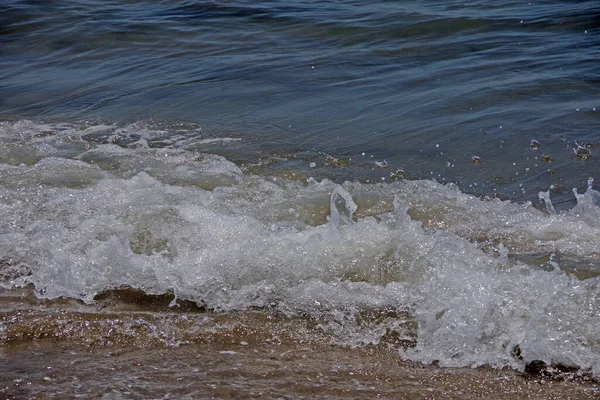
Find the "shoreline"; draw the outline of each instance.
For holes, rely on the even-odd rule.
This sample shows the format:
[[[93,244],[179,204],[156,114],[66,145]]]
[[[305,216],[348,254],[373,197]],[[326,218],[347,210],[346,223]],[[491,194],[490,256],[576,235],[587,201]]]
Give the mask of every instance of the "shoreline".
[[[44,340],[30,345],[24,345],[2,350],[3,375],[0,379],[0,394],[5,398],[187,398],[328,398],[479,399],[595,399],[600,395],[598,386],[588,382],[560,381],[528,376],[514,371],[488,368],[443,368],[404,361],[398,355],[379,349],[352,349],[335,346],[320,346],[282,343],[262,346],[239,345],[191,345],[163,349],[110,347],[90,349],[84,346]]]
[[[173,312],[150,310],[148,305],[121,302],[87,305],[72,299],[42,300],[32,298],[29,289],[0,292],[2,331],[0,358],[4,371],[0,379],[0,395],[4,398],[208,398],[339,398],[468,399],[594,399],[600,396],[598,383],[581,379],[562,380],[505,369],[480,368],[446,368],[403,360],[396,347],[385,344],[356,348],[335,345],[316,329],[303,320],[286,318],[262,311],[245,311],[222,314],[184,310]],[[157,298],[148,296],[145,301]]]

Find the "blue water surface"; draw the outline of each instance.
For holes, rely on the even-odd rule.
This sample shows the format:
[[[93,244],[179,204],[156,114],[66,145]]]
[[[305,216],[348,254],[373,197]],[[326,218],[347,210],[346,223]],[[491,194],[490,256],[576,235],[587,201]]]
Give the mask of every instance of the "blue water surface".
[[[309,161],[318,161],[313,174],[340,180],[385,180],[400,167],[409,179],[429,178],[455,182],[465,191],[506,197],[519,201],[537,199],[537,192],[553,185],[557,202],[574,203],[571,187],[584,188],[588,176],[597,176],[600,153],[600,4],[596,1],[446,1],[225,1],[63,0],[59,1],[5,0],[0,7],[0,120],[82,121],[103,120],[119,123],[153,120],[175,127],[182,122],[193,122],[217,136],[228,135],[243,139],[241,146],[216,151],[241,164],[272,157],[267,169],[310,170]],[[578,158],[573,148],[584,145],[593,157]],[[345,161],[334,165],[325,161],[329,155]],[[376,166],[384,160],[387,168]]]

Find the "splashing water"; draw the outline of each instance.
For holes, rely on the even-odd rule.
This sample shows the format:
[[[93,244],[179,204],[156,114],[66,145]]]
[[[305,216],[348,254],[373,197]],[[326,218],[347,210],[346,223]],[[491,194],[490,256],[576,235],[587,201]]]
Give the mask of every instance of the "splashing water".
[[[588,147],[582,146],[575,142],[577,148],[573,148],[573,150],[576,156],[580,159],[585,160],[591,157],[591,151]]]
[[[340,218],[339,212],[336,206],[336,200],[340,199],[344,201],[344,206],[349,218],[351,218],[358,208],[357,204],[353,200],[351,194],[340,186],[337,186],[332,192],[330,202],[330,222],[332,226],[336,228],[339,226]]]
[[[547,206],[547,215],[530,205],[492,199],[484,201],[460,191],[457,186],[428,181],[399,180],[388,184],[335,183],[326,179],[301,182],[247,174],[222,156],[141,146],[129,148],[103,143],[82,151],[75,160],[51,156],[16,165],[3,164],[0,182],[0,256],[2,287],[33,285],[38,298],[66,297],[94,303],[99,293],[129,286],[149,295],[172,293],[175,301],[190,301],[224,313],[255,308],[272,309],[292,317],[306,316],[316,321],[319,331],[343,346],[361,346],[394,338],[415,344],[401,354],[415,360],[449,366],[481,365],[510,366],[521,370],[528,361],[560,362],[600,373],[600,336],[598,275],[599,197],[590,178],[586,192],[577,196],[577,208],[567,213],[552,212],[549,190],[540,196]],[[514,357],[513,348],[519,347],[522,360]],[[585,274],[574,276],[581,265]]]
[[[541,191],[538,194],[540,200],[544,202],[546,208],[546,212],[553,215],[557,213],[556,212],[550,198],[550,190],[549,190],[545,192]]]

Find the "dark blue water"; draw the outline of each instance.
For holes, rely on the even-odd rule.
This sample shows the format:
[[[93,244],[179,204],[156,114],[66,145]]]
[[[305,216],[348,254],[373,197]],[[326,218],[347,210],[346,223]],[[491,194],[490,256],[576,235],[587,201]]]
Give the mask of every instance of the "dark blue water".
[[[193,122],[217,136],[231,134],[244,139],[244,146],[220,152],[242,164],[277,155],[268,168],[307,170],[310,159],[325,154],[351,161],[347,168],[327,169],[325,158],[314,175],[336,179],[378,180],[401,167],[411,179],[424,178],[456,182],[463,190],[485,194],[501,194],[514,200],[535,199],[537,191],[553,185],[559,201],[574,202],[569,190],[573,186],[584,187],[586,178],[599,172],[595,158],[600,142],[600,7],[596,1],[379,1],[367,3],[354,1],[60,1],[46,2],[5,0],[0,8],[0,118],[5,120],[84,121],[99,119],[112,122],[159,121],[175,126],[182,122]],[[574,153],[575,143],[591,148],[592,160],[579,160]],[[373,170],[373,160],[388,162],[388,171]],[[532,152],[530,140],[539,140],[540,148]],[[483,162],[472,162],[475,155]]]

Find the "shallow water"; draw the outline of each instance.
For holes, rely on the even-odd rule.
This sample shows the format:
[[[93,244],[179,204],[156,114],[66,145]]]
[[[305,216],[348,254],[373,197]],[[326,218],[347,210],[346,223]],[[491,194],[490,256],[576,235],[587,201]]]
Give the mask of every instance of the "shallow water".
[[[600,10],[595,2],[402,2],[194,2],[115,1],[57,2],[43,7],[32,1],[7,1],[0,8],[0,285],[10,299],[21,287],[33,291],[24,300],[3,302],[0,338],[9,363],[32,356],[27,346],[45,351],[47,337],[57,333],[57,360],[63,348],[94,345],[94,360],[102,359],[102,347],[130,346],[137,357],[152,357],[148,343],[172,355],[210,343],[207,355],[222,348],[205,338],[218,317],[236,323],[271,315],[287,320],[285,328],[269,327],[253,344],[257,350],[277,331],[301,331],[303,339],[320,349],[332,345],[333,357],[354,357],[347,349],[385,348],[393,359],[457,368],[488,366],[523,371],[535,361],[595,380],[600,376],[600,216],[596,158],[600,120],[598,75]],[[112,315],[102,313],[122,301],[125,295],[128,306]],[[127,308],[142,301],[142,310]]]
[[[100,307],[91,307],[69,300],[37,301],[27,292],[1,292],[0,302],[4,321],[10,320],[0,358],[0,393],[6,398],[93,398],[104,399],[141,398],[324,398],[483,399],[595,399],[600,393],[598,386],[587,377],[571,373],[563,374],[559,380],[522,374],[507,370],[457,368],[447,369],[408,362],[398,357],[396,350],[400,344],[392,340],[380,345],[354,349],[330,344],[316,322],[303,318],[290,318],[273,312],[257,311],[217,314],[204,311],[165,307],[164,299],[123,291],[105,296]]]
[[[177,349],[146,351],[135,349],[111,349],[91,350],[75,346],[49,345],[42,343],[26,348],[15,349],[4,355],[5,374],[0,379],[0,393],[8,398],[36,398],[153,399],[176,398],[186,399],[203,398],[313,398],[358,399],[377,398],[430,399],[596,399],[599,394],[597,387],[583,383],[559,382],[527,378],[505,371],[459,369],[447,370],[408,364],[383,351],[371,350],[350,351],[340,348],[287,345],[258,346],[254,347],[236,345],[203,347],[193,346]]]

